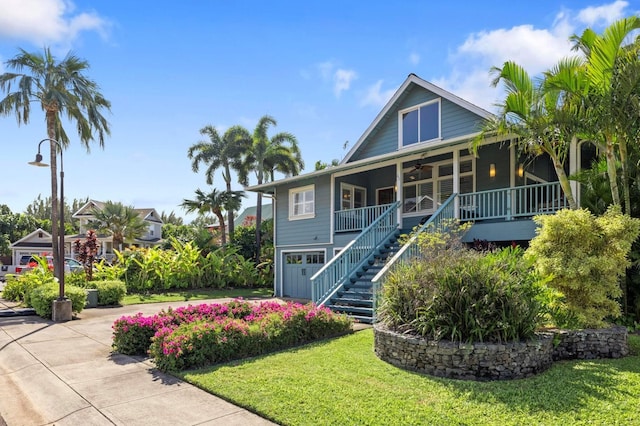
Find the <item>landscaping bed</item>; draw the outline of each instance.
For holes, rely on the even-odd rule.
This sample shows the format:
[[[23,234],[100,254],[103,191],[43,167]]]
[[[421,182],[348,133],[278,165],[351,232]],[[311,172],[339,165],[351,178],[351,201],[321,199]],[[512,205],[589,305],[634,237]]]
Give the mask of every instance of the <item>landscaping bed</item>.
[[[158,368],[164,371],[176,371],[204,366],[226,361],[254,356],[346,333],[351,331],[352,321],[344,315],[335,314],[326,308],[309,304],[268,302],[252,303],[240,299],[225,303],[203,304],[162,311],[152,316],[144,316],[140,313],[132,316],[124,316],[115,321],[113,328],[113,347],[116,352],[132,355],[151,355]]]

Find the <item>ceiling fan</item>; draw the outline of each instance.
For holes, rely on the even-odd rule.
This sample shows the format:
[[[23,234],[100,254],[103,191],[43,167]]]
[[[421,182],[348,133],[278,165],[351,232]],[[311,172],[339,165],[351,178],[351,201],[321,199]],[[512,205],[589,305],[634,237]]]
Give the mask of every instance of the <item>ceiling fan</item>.
[[[415,164],[412,170],[408,173],[409,177],[409,179],[414,180],[415,180],[417,175],[422,172],[431,170],[433,166],[429,164],[422,164],[420,160],[418,160]]]

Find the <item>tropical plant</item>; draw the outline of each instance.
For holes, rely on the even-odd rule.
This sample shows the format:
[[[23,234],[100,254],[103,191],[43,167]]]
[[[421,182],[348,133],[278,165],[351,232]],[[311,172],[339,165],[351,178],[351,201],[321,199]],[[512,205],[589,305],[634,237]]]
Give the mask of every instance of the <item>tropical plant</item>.
[[[61,114],[66,115],[66,119],[75,122],[80,142],[89,150],[91,141],[97,138],[99,146],[103,147],[105,136],[110,134],[109,124],[102,112],[110,110],[110,103],[101,93],[98,85],[85,74],[90,64],[70,52],[60,62],[52,55],[49,48],[45,47],[43,53],[31,53],[19,48],[19,54],[5,62],[5,68],[12,71],[0,75],[0,90],[8,94],[0,102],[0,116],[15,114],[19,125],[30,123],[31,103],[36,101],[44,112],[47,136],[50,141],[50,160],[52,209],[51,213],[53,253],[54,259],[53,264],[58,275],[59,255],[59,203],[57,189],[57,146],[54,140],[60,143],[61,147],[66,147],[69,143],[69,138],[62,125]]]
[[[494,87],[503,82],[506,92],[506,99],[499,105],[500,113],[495,119],[487,121],[478,137],[474,141],[474,149],[477,151],[481,142],[495,135],[515,137],[515,143],[520,150],[531,155],[547,154],[550,158],[562,189],[571,208],[577,207],[570,183],[565,171],[565,163],[568,156],[570,143],[577,140],[577,132],[578,118],[573,110],[562,104],[559,90],[551,90],[544,80],[535,81],[524,68],[512,61],[506,61],[502,68],[492,67],[492,73],[496,76],[492,83]]]
[[[195,200],[184,199],[181,205],[187,212],[198,212],[199,214],[212,213],[216,216],[220,228],[222,245],[226,245],[226,232],[223,211],[228,210],[236,210],[240,207],[241,201],[241,197],[245,196],[244,191],[237,191],[221,192],[214,188],[211,192],[205,193],[199,189],[195,190],[196,196]]]
[[[79,262],[83,265],[87,281],[91,281],[93,278],[93,266],[99,250],[99,245],[97,240],[97,236],[94,230],[87,231],[85,241],[77,240],[73,243],[73,250],[76,255]]]
[[[208,137],[208,141],[202,140],[191,146],[188,151],[188,158],[192,160],[192,171],[198,172],[201,163],[208,165],[205,174],[207,184],[212,185],[215,170],[222,169],[222,177],[225,182],[227,193],[233,193],[231,186],[232,181],[231,170],[239,170],[242,166],[241,158],[249,147],[250,141],[245,129],[240,126],[234,126],[228,129],[221,138],[215,127],[208,125],[200,130],[201,135]],[[233,205],[231,209],[227,209],[228,219],[229,235],[232,237],[235,229],[234,219],[234,215],[240,206]]]
[[[274,180],[276,171],[286,176],[297,175],[305,167],[298,145],[297,140],[293,134],[286,132],[281,132],[269,137],[268,132],[270,126],[276,126],[277,122],[273,117],[266,115],[261,117],[251,136],[245,129],[245,137],[250,137],[251,143],[244,157],[243,165],[238,174],[240,182],[244,185],[248,184],[248,174],[254,171],[258,185]],[[262,201],[262,193],[258,191],[257,196],[256,221],[256,260],[259,259],[261,243]]]
[[[167,225],[168,224],[177,226],[181,226],[184,225],[182,217],[177,216],[175,212],[173,211],[167,213],[163,211],[161,213],[161,219],[163,223],[163,224]]]
[[[538,234],[531,241],[525,255],[534,258],[536,270],[543,276],[550,276],[549,286],[559,291],[564,299],[564,317],[572,320],[569,324],[556,324],[562,327],[582,328],[587,327],[603,327],[605,318],[617,318],[621,313],[619,299],[622,295],[620,281],[630,263],[628,256],[633,242],[640,233],[640,219],[621,214],[621,207],[613,205],[602,216],[596,217],[586,209],[570,210],[562,210],[553,215],[538,215],[533,219],[540,227]]]
[[[101,208],[97,207],[92,208],[91,213],[94,218],[88,222],[88,226],[96,230],[100,233],[106,233],[113,237],[113,247],[121,250],[125,243],[130,243],[146,233],[147,225],[136,210],[131,206],[126,206],[119,202],[107,201]]]
[[[628,172],[628,145],[637,140],[640,124],[640,45],[637,40],[633,43],[628,43],[630,35],[640,28],[640,17],[633,16],[616,21],[608,26],[601,35],[588,28],[580,35],[571,36],[575,49],[583,52],[585,60],[577,59],[561,73],[557,73],[549,81],[553,87],[561,90],[566,104],[580,105],[578,116],[582,127],[581,137],[591,141],[598,146],[606,159],[610,190],[614,204],[621,204],[618,183],[618,165],[620,170],[625,213],[629,213],[631,206]]]

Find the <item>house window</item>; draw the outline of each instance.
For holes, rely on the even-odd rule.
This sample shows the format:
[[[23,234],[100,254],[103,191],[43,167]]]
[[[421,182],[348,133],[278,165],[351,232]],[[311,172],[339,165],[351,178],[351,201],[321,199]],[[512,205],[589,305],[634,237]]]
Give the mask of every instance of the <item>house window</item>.
[[[289,191],[289,220],[295,220],[315,217],[315,204],[314,185],[310,185],[304,187],[294,188]]]
[[[413,167],[404,171],[403,198],[403,213],[412,214],[424,214],[433,213],[442,203],[446,201],[453,192],[453,164],[451,160],[439,163],[423,165],[419,168]],[[473,158],[467,157],[460,160],[459,193],[474,192]]]
[[[341,208],[342,210],[358,208],[366,206],[366,189],[361,187],[356,186],[344,183],[341,183]]]
[[[401,143],[401,147],[405,147],[414,144],[440,138],[440,101],[439,99],[413,109],[400,112]]]

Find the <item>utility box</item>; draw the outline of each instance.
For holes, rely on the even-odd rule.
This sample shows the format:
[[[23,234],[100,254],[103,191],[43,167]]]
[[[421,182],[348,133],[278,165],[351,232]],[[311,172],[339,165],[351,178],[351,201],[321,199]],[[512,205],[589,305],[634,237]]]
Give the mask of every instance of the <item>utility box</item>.
[[[85,308],[96,308],[98,305],[98,290],[96,289],[86,289],[87,294],[87,298],[85,306]]]

